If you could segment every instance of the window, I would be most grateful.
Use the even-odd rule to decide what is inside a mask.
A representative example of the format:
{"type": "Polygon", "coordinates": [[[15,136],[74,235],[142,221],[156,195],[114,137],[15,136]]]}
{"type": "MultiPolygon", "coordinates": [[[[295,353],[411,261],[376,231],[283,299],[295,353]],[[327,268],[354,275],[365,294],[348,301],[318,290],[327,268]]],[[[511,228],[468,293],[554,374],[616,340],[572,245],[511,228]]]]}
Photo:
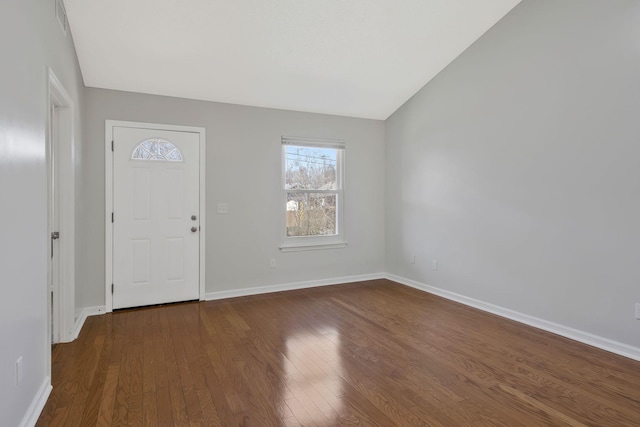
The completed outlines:
{"type": "Polygon", "coordinates": [[[141,142],[134,148],[131,158],[134,160],[154,160],[175,161],[179,162],[183,161],[183,156],[179,149],[172,143],[166,140],[158,138],[154,138],[152,139],[148,139],[141,142]]]}
{"type": "Polygon", "coordinates": [[[293,250],[344,247],[343,216],[344,157],[345,145],[343,141],[322,140],[282,137],[282,156],[284,231],[282,250],[293,250]]]}

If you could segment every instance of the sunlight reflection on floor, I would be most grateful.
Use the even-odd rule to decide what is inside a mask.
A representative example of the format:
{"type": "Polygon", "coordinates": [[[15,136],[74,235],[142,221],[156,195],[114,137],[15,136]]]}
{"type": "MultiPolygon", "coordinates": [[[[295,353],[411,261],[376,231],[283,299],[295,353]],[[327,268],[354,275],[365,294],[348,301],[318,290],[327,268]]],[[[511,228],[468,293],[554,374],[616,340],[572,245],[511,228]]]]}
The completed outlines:
{"type": "Polygon", "coordinates": [[[328,329],[320,334],[304,334],[291,337],[286,341],[287,351],[284,360],[284,366],[287,377],[283,404],[287,408],[282,408],[281,413],[288,414],[287,425],[311,424],[322,421],[327,422],[335,422],[342,408],[342,368],[340,352],[340,335],[335,329],[328,329]]]}

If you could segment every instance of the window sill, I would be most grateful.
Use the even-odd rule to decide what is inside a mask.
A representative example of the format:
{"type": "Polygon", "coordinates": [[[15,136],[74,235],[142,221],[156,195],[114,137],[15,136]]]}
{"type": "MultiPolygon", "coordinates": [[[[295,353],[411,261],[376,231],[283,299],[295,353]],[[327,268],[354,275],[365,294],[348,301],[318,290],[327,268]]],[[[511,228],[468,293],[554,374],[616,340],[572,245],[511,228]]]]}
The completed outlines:
{"type": "Polygon", "coordinates": [[[280,246],[280,251],[283,252],[310,251],[315,250],[338,249],[345,248],[347,244],[346,240],[341,242],[332,242],[322,243],[318,242],[312,243],[285,244],[280,246]]]}

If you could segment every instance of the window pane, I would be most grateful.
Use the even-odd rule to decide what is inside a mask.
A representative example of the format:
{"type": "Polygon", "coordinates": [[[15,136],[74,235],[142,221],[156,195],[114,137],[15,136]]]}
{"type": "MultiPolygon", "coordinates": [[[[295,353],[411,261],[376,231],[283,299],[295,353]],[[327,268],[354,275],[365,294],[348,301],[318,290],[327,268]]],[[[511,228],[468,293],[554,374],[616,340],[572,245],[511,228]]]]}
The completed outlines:
{"type": "Polygon", "coordinates": [[[313,193],[287,192],[286,216],[287,237],[337,235],[336,224],[336,207],[337,193],[313,193]]]}
{"type": "Polygon", "coordinates": [[[307,147],[287,145],[285,148],[285,190],[303,189],[308,190],[334,190],[338,189],[337,178],[337,154],[338,150],[332,149],[313,147],[307,147]]]}
{"type": "Polygon", "coordinates": [[[158,138],[144,140],[135,147],[131,157],[134,160],[150,160],[183,161],[183,156],[179,149],[172,143],[166,140],[158,138]]]}

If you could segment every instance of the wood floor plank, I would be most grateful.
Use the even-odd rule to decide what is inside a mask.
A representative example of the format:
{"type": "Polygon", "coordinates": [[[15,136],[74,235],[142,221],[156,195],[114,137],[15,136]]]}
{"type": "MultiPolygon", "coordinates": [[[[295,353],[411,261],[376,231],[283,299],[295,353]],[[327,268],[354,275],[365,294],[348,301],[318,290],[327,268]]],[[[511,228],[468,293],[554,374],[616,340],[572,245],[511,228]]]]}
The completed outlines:
{"type": "Polygon", "coordinates": [[[102,397],[97,418],[97,425],[102,426],[111,426],[112,424],[116,395],[120,365],[115,364],[108,365],[104,388],[102,391],[102,397]]]}
{"type": "Polygon", "coordinates": [[[143,330],[145,313],[141,310],[131,311],[129,326],[132,334],[131,359],[130,357],[131,368],[131,372],[128,397],[127,402],[127,424],[130,426],[143,426],[143,374],[144,370],[143,351],[143,340],[144,332],[143,330]]]}
{"type": "Polygon", "coordinates": [[[73,343],[56,345],[52,352],[53,390],[37,426],[71,425],[88,426],[144,425],[249,427],[256,426],[431,426],[485,425],[489,426],[590,425],[640,426],[640,363],[385,280],[365,282],[209,302],[195,302],[121,311],[88,319],[79,338],[73,343]]]}
{"type": "MultiPolygon", "coordinates": [[[[173,314],[171,323],[175,355],[183,393],[187,413],[190,425],[195,426],[200,426],[204,425],[204,421],[200,403],[197,394],[194,377],[191,371],[197,369],[197,365],[192,367],[186,354],[185,343],[188,337],[188,330],[184,324],[182,312],[184,306],[174,305],[170,308],[173,314]]],[[[187,304],[188,308],[193,306],[187,304]]]]}
{"type": "Polygon", "coordinates": [[[157,415],[158,419],[165,423],[173,422],[173,413],[166,370],[166,364],[164,354],[165,341],[163,329],[160,327],[161,323],[160,319],[165,310],[161,308],[154,308],[149,312],[154,326],[152,331],[153,349],[153,355],[155,387],[157,415]]]}
{"type": "Polygon", "coordinates": [[[65,409],[72,405],[79,387],[78,372],[78,365],[84,362],[84,352],[91,342],[93,334],[97,332],[94,328],[87,328],[81,332],[79,339],[82,339],[81,344],[72,346],[58,344],[53,348],[52,355],[52,383],[59,388],[60,393],[52,393],[48,401],[39,418],[38,425],[49,425],[54,422],[54,417],[58,420],[64,415],[65,418],[69,412],[65,409]]]}
{"type": "MultiPolygon", "coordinates": [[[[208,360],[203,352],[203,344],[201,334],[195,334],[185,333],[181,337],[187,364],[191,370],[196,394],[201,408],[204,425],[211,427],[222,426],[212,397],[211,390],[207,383],[207,373],[212,371],[212,367],[208,360]]],[[[189,331],[199,328],[200,316],[200,304],[196,303],[191,305],[184,305],[182,311],[182,317],[184,321],[184,327],[185,331],[189,331]]],[[[218,385],[217,381],[212,381],[216,388],[218,385]]]]}
{"type": "Polygon", "coordinates": [[[130,389],[132,359],[133,335],[133,326],[130,322],[132,315],[132,311],[126,311],[114,316],[113,326],[116,337],[116,341],[118,352],[114,351],[114,356],[119,367],[117,384],[111,422],[113,426],[126,426],[128,417],[128,400],[130,389]]]}
{"type": "Polygon", "coordinates": [[[171,324],[173,319],[172,306],[166,306],[164,310],[161,310],[160,322],[160,326],[163,332],[162,339],[164,355],[165,375],[166,375],[170,398],[170,402],[172,410],[172,423],[176,426],[189,426],[189,420],[185,400],[184,392],[176,360],[174,337],[175,332],[172,331],[171,324]]]}
{"type": "Polygon", "coordinates": [[[240,398],[241,393],[240,378],[232,359],[228,356],[222,343],[224,338],[219,335],[214,325],[216,321],[216,308],[201,314],[200,318],[203,326],[201,336],[203,340],[207,361],[212,370],[207,372],[207,384],[223,426],[240,424],[242,417],[238,422],[238,415],[246,411],[246,406],[240,398]]]}
{"type": "Polygon", "coordinates": [[[69,408],[65,407],[62,407],[55,410],[51,419],[47,425],[54,427],[59,427],[57,426],[63,427],[69,424],[66,424],[66,420],[69,414],[69,408]]]}
{"type": "Polygon", "coordinates": [[[97,424],[97,421],[103,392],[107,378],[109,364],[108,363],[111,357],[113,342],[107,330],[102,337],[103,344],[100,350],[100,354],[93,380],[90,385],[89,393],[84,408],[81,424],[88,426],[97,424]]]}
{"type": "Polygon", "coordinates": [[[76,385],[74,392],[73,400],[69,409],[69,413],[65,421],[66,425],[80,425],[84,411],[87,406],[87,400],[98,364],[105,338],[101,328],[97,327],[89,330],[81,351],[78,356],[80,362],[73,372],[72,376],[76,385]]]}
{"type": "Polygon", "coordinates": [[[142,404],[143,412],[143,425],[150,426],[158,425],[158,412],[156,396],[156,379],[154,361],[157,365],[153,344],[154,319],[157,319],[157,308],[150,308],[146,316],[143,316],[143,340],[142,347],[143,367],[142,390],[143,400],[142,404]]]}

